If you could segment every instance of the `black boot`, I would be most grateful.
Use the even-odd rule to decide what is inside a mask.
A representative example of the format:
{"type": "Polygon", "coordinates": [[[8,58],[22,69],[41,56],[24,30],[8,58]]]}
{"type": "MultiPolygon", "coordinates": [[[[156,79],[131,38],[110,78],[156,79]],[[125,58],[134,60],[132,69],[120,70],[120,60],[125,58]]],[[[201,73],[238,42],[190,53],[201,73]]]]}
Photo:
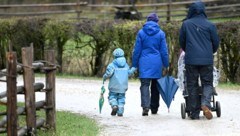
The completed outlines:
{"type": "Polygon", "coordinates": [[[159,109],[151,109],[151,113],[153,114],[157,114],[158,110],[159,109]]]}
{"type": "Polygon", "coordinates": [[[149,109],[147,108],[143,108],[142,116],[148,116],[149,109]]]}
{"type": "Polygon", "coordinates": [[[113,106],[112,109],[111,115],[114,116],[117,114],[118,107],[117,106],[113,106]]]}

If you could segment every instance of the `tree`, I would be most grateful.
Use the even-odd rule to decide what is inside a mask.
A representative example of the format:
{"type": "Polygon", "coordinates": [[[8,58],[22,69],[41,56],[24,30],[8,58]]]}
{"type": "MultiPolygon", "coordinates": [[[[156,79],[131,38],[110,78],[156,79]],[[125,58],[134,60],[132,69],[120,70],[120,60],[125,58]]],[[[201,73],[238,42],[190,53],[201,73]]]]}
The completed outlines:
{"type": "MultiPolygon", "coordinates": [[[[55,49],[56,47],[57,53],[57,61],[60,66],[62,66],[62,58],[64,46],[67,41],[71,38],[73,30],[73,25],[71,22],[71,21],[51,20],[49,21],[48,21],[43,31],[46,41],[47,39],[47,44],[46,48],[55,49]]],[[[60,74],[62,71],[62,67],[60,67],[59,70],[60,74]]]]}
{"type": "Polygon", "coordinates": [[[77,26],[77,30],[82,33],[88,35],[93,38],[89,41],[89,46],[92,48],[93,52],[93,57],[91,62],[92,72],[93,75],[101,76],[103,72],[104,68],[104,62],[102,61],[103,59],[104,53],[106,53],[114,42],[114,30],[113,23],[110,21],[104,21],[106,20],[100,21],[90,20],[86,20],[82,22],[79,22],[77,26]]]}

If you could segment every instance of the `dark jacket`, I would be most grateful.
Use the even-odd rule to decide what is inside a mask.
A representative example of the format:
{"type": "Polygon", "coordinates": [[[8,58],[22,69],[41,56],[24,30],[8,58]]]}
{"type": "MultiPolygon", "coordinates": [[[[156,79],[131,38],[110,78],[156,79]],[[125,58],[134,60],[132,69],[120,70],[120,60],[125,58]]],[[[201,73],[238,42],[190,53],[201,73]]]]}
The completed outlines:
{"type": "Polygon", "coordinates": [[[162,67],[168,67],[169,64],[168,59],[168,52],[165,34],[160,28],[158,24],[159,23],[157,23],[153,21],[147,21],[144,25],[142,29],[138,32],[137,36],[133,53],[133,67],[134,67],[138,68],[139,72],[139,77],[142,78],[161,78],[162,74],[162,67]]]}
{"type": "Polygon", "coordinates": [[[208,21],[207,17],[205,13],[205,7],[203,3],[201,2],[195,2],[190,6],[186,20],[184,21],[180,30],[180,35],[179,39],[181,48],[186,52],[185,59],[185,64],[196,65],[209,65],[213,64],[213,55],[217,50],[219,46],[219,39],[218,37],[216,28],[214,24],[209,21],[208,21]]]}

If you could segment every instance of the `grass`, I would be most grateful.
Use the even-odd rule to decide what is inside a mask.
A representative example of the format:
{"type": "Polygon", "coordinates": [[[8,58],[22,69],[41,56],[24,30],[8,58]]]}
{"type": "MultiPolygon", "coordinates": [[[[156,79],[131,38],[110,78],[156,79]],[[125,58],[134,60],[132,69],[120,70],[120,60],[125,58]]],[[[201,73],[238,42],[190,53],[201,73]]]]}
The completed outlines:
{"type": "Polygon", "coordinates": [[[94,120],[89,118],[85,116],[72,113],[65,111],[58,111],[57,114],[57,121],[56,132],[55,132],[52,130],[40,130],[38,133],[39,136],[96,136],[99,132],[99,127],[94,120]]]}
{"type": "Polygon", "coordinates": [[[235,17],[231,18],[224,18],[210,19],[210,20],[215,23],[222,22],[235,21],[239,21],[240,19],[240,17],[235,17]]]}
{"type": "MultiPolygon", "coordinates": [[[[97,124],[94,120],[87,117],[83,115],[80,115],[78,114],[65,111],[57,111],[56,116],[56,133],[54,130],[50,129],[46,129],[42,128],[37,130],[37,135],[40,136],[95,136],[99,134],[100,127],[97,124]]],[[[18,121],[20,124],[20,126],[24,126],[26,124],[25,121],[25,116],[19,116],[18,121]]],[[[37,116],[40,117],[45,118],[45,113],[42,109],[41,111],[37,111],[37,116]]],[[[0,106],[0,111],[6,111],[6,107],[4,106],[0,106]]],[[[1,135],[4,136],[6,136],[6,134],[1,135]]]]}
{"type": "Polygon", "coordinates": [[[240,91],[240,84],[238,83],[234,84],[229,82],[225,83],[221,83],[217,85],[219,86],[216,87],[226,90],[236,90],[240,91]]]}

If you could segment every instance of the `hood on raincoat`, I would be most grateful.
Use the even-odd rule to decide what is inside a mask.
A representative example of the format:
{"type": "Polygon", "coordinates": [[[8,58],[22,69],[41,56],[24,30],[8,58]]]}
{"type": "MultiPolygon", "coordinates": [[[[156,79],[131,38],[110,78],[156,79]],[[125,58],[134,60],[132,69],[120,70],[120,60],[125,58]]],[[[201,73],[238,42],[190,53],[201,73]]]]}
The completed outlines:
{"type": "Polygon", "coordinates": [[[159,24],[153,21],[147,21],[143,26],[143,30],[146,34],[150,36],[154,35],[160,31],[160,26],[158,25],[159,24]]]}
{"type": "Polygon", "coordinates": [[[190,5],[187,17],[186,19],[189,19],[196,16],[197,15],[202,15],[206,17],[207,19],[207,15],[205,13],[205,6],[203,2],[199,1],[197,2],[195,2],[190,5]]]}
{"type": "Polygon", "coordinates": [[[118,48],[114,50],[113,53],[114,58],[113,63],[119,67],[121,67],[121,68],[125,66],[126,64],[126,60],[124,56],[124,51],[120,48],[118,48]]]}
{"type": "Polygon", "coordinates": [[[113,52],[113,54],[114,58],[123,57],[124,55],[124,51],[120,48],[116,48],[113,52]]]}

